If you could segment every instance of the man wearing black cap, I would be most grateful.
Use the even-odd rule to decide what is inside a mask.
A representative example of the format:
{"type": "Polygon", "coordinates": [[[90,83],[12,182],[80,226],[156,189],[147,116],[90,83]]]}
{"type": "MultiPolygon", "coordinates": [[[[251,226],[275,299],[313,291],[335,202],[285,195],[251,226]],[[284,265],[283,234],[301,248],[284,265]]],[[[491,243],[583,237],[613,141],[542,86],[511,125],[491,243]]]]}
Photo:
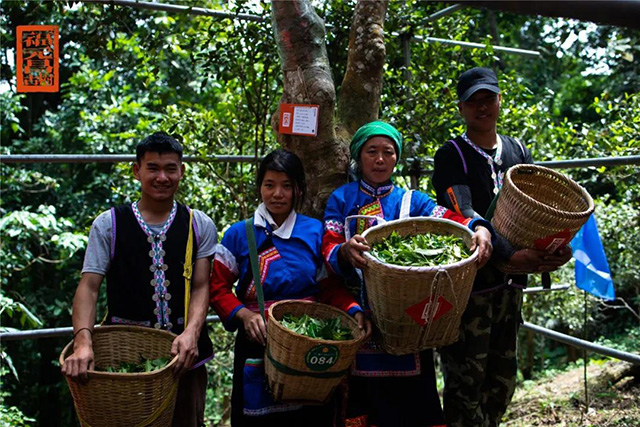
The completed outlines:
{"type": "MultiPolygon", "coordinates": [[[[459,341],[440,350],[445,377],[444,402],[445,417],[449,426],[494,426],[498,425],[513,395],[517,370],[516,345],[518,328],[521,321],[522,289],[526,287],[527,275],[505,275],[490,263],[478,271],[470,300],[461,320],[459,341]]],[[[448,141],[435,154],[433,183],[437,193],[437,202],[467,217],[484,217],[501,186],[504,174],[509,167],[522,163],[532,163],[531,153],[519,140],[498,134],[496,129],[501,103],[501,95],[497,77],[490,68],[476,67],[462,73],[457,84],[458,108],[466,124],[466,133],[448,141]]],[[[531,249],[515,250],[505,238],[497,236],[493,254],[519,269],[529,271],[552,271],[569,260],[572,254],[568,248],[554,254],[531,249]]]]}

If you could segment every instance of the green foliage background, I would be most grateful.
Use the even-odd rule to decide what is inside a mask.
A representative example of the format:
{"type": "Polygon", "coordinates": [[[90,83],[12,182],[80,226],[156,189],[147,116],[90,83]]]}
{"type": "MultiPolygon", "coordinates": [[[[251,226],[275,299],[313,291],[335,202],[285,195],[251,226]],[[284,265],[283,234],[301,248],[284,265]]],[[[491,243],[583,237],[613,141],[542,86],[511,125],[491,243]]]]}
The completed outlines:
{"type": "MultiPolygon", "coordinates": [[[[1,154],[131,154],[136,141],[158,129],[181,135],[187,155],[221,155],[261,156],[277,146],[270,122],[281,92],[280,65],[270,26],[268,5],[238,1],[232,3],[201,0],[187,4],[266,16],[263,23],[60,1],[48,2],[6,1],[0,3],[0,84],[1,154]],[[59,25],[61,37],[61,92],[53,94],[16,94],[14,73],[15,26],[29,24],[59,25]]],[[[455,82],[462,70],[478,64],[493,67],[499,73],[504,99],[499,132],[521,138],[532,150],[536,161],[640,154],[640,102],[638,74],[640,35],[637,31],[574,21],[465,9],[428,24],[423,19],[446,6],[432,2],[391,2],[386,25],[387,59],[380,117],[396,124],[406,137],[408,148],[399,171],[418,168],[428,172],[435,149],[463,129],[456,105],[455,82]],[[391,33],[485,43],[486,49],[469,49],[437,43],[411,43],[411,64],[406,70],[401,38],[391,33]],[[499,53],[492,44],[541,51],[538,58],[499,53]]],[[[89,226],[96,215],[113,205],[135,200],[138,192],[128,164],[92,163],[84,164],[2,164],[0,220],[0,310],[2,330],[68,326],[89,226]]],[[[524,313],[527,321],[615,345],[617,334],[638,336],[640,273],[634,262],[640,255],[637,233],[640,222],[638,166],[562,170],[587,188],[597,201],[597,218],[618,294],[635,312],[621,308],[621,301],[605,305],[589,296],[588,321],[585,325],[583,293],[572,286],[569,291],[527,296],[524,313]]],[[[4,425],[73,425],[73,405],[56,361],[67,338],[2,342],[0,423],[4,425]]],[[[180,194],[180,199],[209,213],[220,230],[248,215],[257,204],[254,163],[190,163],[180,194]]],[[[209,365],[207,421],[215,426],[228,416],[233,337],[216,324],[210,327],[218,357],[209,365]]],[[[326,42],[337,90],[345,70],[353,1],[330,0],[315,5],[329,26],[326,42]]],[[[521,361],[525,378],[578,357],[571,349],[537,338],[523,336],[521,361]]],[[[553,275],[556,283],[574,283],[571,264],[553,275]]],[[[432,191],[427,172],[419,182],[423,190],[432,191]]]]}

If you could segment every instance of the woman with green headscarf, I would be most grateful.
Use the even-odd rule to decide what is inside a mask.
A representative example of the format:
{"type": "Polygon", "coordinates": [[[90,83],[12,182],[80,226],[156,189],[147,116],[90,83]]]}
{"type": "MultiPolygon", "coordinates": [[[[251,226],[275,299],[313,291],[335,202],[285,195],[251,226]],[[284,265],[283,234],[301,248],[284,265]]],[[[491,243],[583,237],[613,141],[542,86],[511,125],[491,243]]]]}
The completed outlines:
{"type": "MultiPolygon", "coordinates": [[[[474,231],[473,241],[479,251],[478,261],[481,266],[489,260],[492,249],[492,229],[489,223],[482,219],[467,219],[450,210],[438,205],[425,193],[407,191],[394,185],[391,178],[398,160],[402,155],[403,139],[399,131],[387,122],[375,121],[362,126],[353,136],[350,146],[352,160],[355,164],[358,180],[344,185],[334,191],[328,200],[324,218],[323,255],[332,270],[345,279],[358,296],[361,306],[366,307],[366,288],[356,269],[366,266],[362,252],[371,249],[361,234],[374,223],[375,219],[359,218],[347,222],[347,216],[363,215],[391,220],[407,217],[426,216],[445,218],[464,224],[474,231]],[[353,238],[345,239],[345,231],[353,238]]],[[[350,378],[347,408],[347,425],[362,426],[432,426],[445,425],[436,385],[432,351],[428,350],[413,354],[398,356],[385,353],[375,336],[359,352],[350,378]]]]}

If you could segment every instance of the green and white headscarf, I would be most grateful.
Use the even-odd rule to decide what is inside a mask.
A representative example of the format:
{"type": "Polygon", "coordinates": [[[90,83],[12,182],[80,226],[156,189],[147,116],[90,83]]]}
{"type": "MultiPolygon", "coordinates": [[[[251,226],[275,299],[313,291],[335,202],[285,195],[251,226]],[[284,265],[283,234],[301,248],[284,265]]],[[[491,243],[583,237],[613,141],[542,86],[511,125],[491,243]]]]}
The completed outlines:
{"type": "Polygon", "coordinates": [[[357,162],[362,148],[367,141],[373,137],[378,136],[382,136],[387,137],[392,140],[395,145],[397,158],[399,160],[402,154],[403,142],[402,134],[393,126],[387,123],[380,121],[375,121],[366,124],[359,128],[353,136],[350,145],[350,152],[352,161],[357,162]]]}

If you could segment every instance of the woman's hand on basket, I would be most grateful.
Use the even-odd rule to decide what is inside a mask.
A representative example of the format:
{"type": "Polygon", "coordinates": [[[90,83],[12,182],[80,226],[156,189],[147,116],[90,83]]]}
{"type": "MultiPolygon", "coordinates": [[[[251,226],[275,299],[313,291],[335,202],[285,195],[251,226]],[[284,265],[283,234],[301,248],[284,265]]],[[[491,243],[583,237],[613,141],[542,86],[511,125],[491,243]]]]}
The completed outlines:
{"type": "Polygon", "coordinates": [[[178,354],[178,359],[173,369],[174,375],[178,377],[187,372],[193,365],[197,359],[199,354],[197,344],[199,335],[195,333],[195,331],[188,328],[186,330],[175,338],[172,344],[171,352],[171,356],[174,357],[178,354]]]}
{"type": "Polygon", "coordinates": [[[552,253],[547,251],[532,249],[522,249],[515,252],[509,260],[509,265],[523,271],[538,272],[548,272],[553,271],[563,265],[571,259],[572,253],[570,246],[565,246],[552,253]]]}
{"type": "Polygon", "coordinates": [[[61,369],[62,373],[68,376],[75,381],[79,381],[85,384],[88,380],[87,370],[94,370],[94,353],[91,344],[74,345],[74,353],[65,360],[61,369]]]}
{"type": "Polygon", "coordinates": [[[478,256],[477,260],[478,268],[482,267],[490,260],[493,249],[492,242],[492,237],[490,231],[485,227],[481,226],[477,226],[473,235],[472,239],[472,243],[471,250],[473,251],[477,246],[478,250],[478,256]]]}
{"type": "Polygon", "coordinates": [[[237,313],[236,316],[243,324],[245,332],[249,340],[260,344],[266,347],[266,325],[261,315],[253,312],[245,308],[241,308],[237,313]]]}
{"type": "Polygon", "coordinates": [[[362,253],[371,249],[368,245],[364,237],[360,235],[355,235],[346,242],[341,245],[339,251],[339,256],[354,266],[354,267],[362,269],[366,266],[367,262],[362,253]]]}
{"type": "Polygon", "coordinates": [[[368,341],[372,334],[372,324],[370,320],[366,316],[363,312],[360,311],[354,314],[354,317],[357,322],[359,329],[365,333],[364,342],[368,341]]]}

